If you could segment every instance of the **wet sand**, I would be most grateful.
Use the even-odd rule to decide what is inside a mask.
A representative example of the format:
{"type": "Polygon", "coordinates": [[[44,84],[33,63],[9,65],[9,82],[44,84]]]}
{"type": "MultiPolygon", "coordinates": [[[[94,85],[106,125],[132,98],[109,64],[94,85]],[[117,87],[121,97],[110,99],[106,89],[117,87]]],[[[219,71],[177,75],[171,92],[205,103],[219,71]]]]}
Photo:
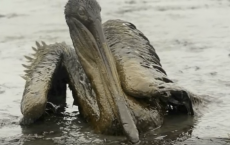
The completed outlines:
{"type": "MultiPolygon", "coordinates": [[[[110,0],[98,0],[102,7],[102,15],[103,21],[110,19],[122,19],[133,23],[148,37],[161,59],[161,62],[169,77],[180,85],[197,94],[203,94],[211,96],[212,103],[202,112],[202,116],[193,118],[186,116],[175,117],[171,116],[167,118],[162,128],[146,133],[143,137],[143,144],[156,143],[163,144],[167,144],[167,138],[180,138],[175,140],[176,144],[212,144],[230,144],[229,138],[230,128],[230,117],[229,113],[230,107],[230,40],[230,21],[229,17],[230,9],[230,1],[226,0],[161,0],[146,0],[142,1],[136,0],[118,0],[114,1],[110,0]]],[[[27,62],[23,56],[32,53],[31,46],[35,45],[34,41],[44,41],[47,43],[52,43],[65,41],[67,44],[72,45],[69,35],[63,12],[66,1],[60,0],[42,0],[38,1],[32,0],[1,0],[0,11],[0,122],[0,144],[19,144],[30,145],[45,144],[49,145],[56,144],[97,144],[116,144],[125,139],[122,137],[116,137],[97,135],[76,115],[77,108],[72,106],[72,98],[70,94],[68,97],[68,109],[64,116],[52,117],[45,122],[28,127],[21,128],[18,124],[21,115],[20,108],[20,104],[25,82],[21,77],[24,69],[21,64],[27,62]]]]}

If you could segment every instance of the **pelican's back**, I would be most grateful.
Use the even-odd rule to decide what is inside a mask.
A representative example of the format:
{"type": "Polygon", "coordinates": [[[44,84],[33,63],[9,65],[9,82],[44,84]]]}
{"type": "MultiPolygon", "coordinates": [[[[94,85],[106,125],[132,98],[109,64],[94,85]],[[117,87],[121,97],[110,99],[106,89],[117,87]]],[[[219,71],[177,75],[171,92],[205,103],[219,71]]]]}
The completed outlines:
{"type": "Polygon", "coordinates": [[[137,30],[135,26],[131,23],[120,20],[111,20],[104,23],[104,33],[107,38],[108,44],[112,52],[115,57],[116,62],[119,76],[120,76],[122,86],[125,92],[132,96],[139,97],[149,97],[149,95],[158,90],[158,85],[166,83],[173,83],[169,78],[168,80],[166,73],[162,67],[158,56],[154,49],[148,40],[141,31],[137,30]]]}

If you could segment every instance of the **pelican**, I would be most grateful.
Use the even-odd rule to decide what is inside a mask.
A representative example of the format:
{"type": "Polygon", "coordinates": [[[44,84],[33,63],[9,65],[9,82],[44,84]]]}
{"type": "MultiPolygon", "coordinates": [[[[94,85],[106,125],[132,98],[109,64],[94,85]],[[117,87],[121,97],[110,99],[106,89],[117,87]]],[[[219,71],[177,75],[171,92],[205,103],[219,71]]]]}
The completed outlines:
{"type": "Polygon", "coordinates": [[[166,112],[171,109],[180,113],[186,113],[190,115],[194,115],[194,111],[193,106],[201,102],[201,99],[192,93],[176,85],[173,81],[169,79],[160,62],[160,59],[155,50],[145,35],[135,27],[132,23],[121,20],[110,20],[102,25],[100,12],[101,8],[96,0],[69,0],[65,7],[65,17],[73,44],[74,49],[64,43],[57,43],[48,45],[44,42],[40,43],[36,42],[36,48],[32,47],[36,53],[31,56],[25,56],[29,61],[29,65],[22,65],[26,68],[26,73],[23,77],[26,81],[25,87],[21,103],[21,110],[23,117],[20,124],[24,125],[33,123],[38,119],[46,112],[47,106],[58,106],[65,105],[67,84],[68,84],[74,99],[74,105],[78,105],[80,113],[88,122],[97,133],[110,134],[124,134],[131,143],[139,143],[139,134],[148,130],[162,125],[166,112]]]}

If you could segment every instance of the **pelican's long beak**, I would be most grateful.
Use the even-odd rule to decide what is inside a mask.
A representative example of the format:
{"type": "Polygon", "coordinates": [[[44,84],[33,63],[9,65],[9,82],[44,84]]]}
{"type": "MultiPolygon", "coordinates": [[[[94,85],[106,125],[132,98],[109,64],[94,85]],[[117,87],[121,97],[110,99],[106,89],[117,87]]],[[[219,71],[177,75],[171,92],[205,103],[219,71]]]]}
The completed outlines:
{"type": "Polygon", "coordinates": [[[102,25],[99,19],[97,19],[92,23],[92,27],[89,28],[91,32],[96,40],[97,46],[98,46],[97,49],[100,59],[101,58],[104,65],[102,66],[107,76],[106,76],[109,82],[109,86],[111,90],[114,94],[118,94],[123,96],[123,92],[121,89],[120,85],[120,81],[117,73],[116,64],[113,56],[107,44],[104,33],[102,27],[102,25]]]}
{"type": "MultiPolygon", "coordinates": [[[[100,19],[96,19],[89,24],[83,24],[78,20],[74,18],[66,18],[67,23],[70,29],[71,38],[72,38],[75,49],[77,52],[84,65],[92,68],[95,67],[100,70],[100,75],[102,82],[107,85],[104,85],[116,106],[117,111],[124,130],[128,138],[131,142],[136,143],[139,141],[139,134],[133,119],[129,110],[126,105],[125,96],[122,90],[119,79],[114,58],[107,44],[100,19]],[[98,65],[92,65],[96,63],[98,65]]],[[[91,74],[89,77],[93,77],[91,74]]],[[[87,67],[86,69],[85,68],[87,74],[87,67]]],[[[94,85],[99,85],[98,83],[94,85]]]]}

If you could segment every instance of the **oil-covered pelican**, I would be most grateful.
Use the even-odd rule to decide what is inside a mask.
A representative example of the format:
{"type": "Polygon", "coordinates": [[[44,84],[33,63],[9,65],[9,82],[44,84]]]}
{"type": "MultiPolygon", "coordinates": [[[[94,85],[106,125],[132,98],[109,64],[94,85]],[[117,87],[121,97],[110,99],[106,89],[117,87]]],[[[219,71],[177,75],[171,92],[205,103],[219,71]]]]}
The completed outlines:
{"type": "Polygon", "coordinates": [[[163,121],[167,106],[172,106],[174,111],[182,112],[194,115],[193,107],[196,103],[201,101],[191,93],[175,85],[167,76],[160,63],[160,59],[144,34],[138,30],[133,24],[120,20],[110,20],[102,25],[100,13],[101,9],[96,0],[69,0],[65,8],[65,16],[67,24],[69,28],[71,38],[75,49],[72,49],[64,43],[58,43],[50,45],[36,43],[38,48],[33,48],[36,52],[33,57],[25,56],[30,61],[30,65],[22,65],[27,68],[25,77],[26,83],[21,104],[21,109],[23,116],[20,124],[27,124],[32,123],[44,114],[49,103],[55,106],[65,105],[66,95],[66,83],[71,88],[74,100],[74,104],[78,106],[80,113],[89,123],[95,131],[99,133],[120,134],[124,133],[133,144],[139,142],[139,133],[161,125],[163,121]]]}

